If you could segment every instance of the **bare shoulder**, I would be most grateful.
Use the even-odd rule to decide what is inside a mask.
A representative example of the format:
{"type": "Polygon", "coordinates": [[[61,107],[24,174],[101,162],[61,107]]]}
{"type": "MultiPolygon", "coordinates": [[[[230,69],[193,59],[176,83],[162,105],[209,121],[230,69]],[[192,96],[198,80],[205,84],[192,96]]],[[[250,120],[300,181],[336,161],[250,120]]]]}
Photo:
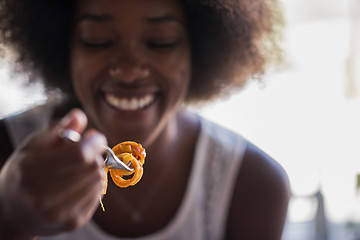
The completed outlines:
{"type": "Polygon", "coordinates": [[[283,168],[273,159],[253,144],[249,143],[246,150],[241,168],[238,175],[230,208],[227,227],[227,239],[243,239],[252,240],[259,239],[276,240],[281,239],[281,235],[283,230],[283,226],[285,221],[288,203],[290,196],[290,189],[287,175],[283,168]]]}

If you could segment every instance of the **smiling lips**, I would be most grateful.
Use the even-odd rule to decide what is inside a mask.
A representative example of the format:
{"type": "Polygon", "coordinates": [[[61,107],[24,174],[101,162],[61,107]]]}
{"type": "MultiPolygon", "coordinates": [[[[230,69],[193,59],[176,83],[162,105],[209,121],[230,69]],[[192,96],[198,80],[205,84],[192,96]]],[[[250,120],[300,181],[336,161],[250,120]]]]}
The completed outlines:
{"type": "Polygon", "coordinates": [[[142,109],[148,106],[153,102],[155,98],[155,94],[147,94],[143,96],[139,97],[132,97],[130,98],[120,97],[116,95],[110,93],[106,93],[105,96],[106,101],[113,107],[114,107],[119,110],[126,111],[134,111],[142,109]]]}

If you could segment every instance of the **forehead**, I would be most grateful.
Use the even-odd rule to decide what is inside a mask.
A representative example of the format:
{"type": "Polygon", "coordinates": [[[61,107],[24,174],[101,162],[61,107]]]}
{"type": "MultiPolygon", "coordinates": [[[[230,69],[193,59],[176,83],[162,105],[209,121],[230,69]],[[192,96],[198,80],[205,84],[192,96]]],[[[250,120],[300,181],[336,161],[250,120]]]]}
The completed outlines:
{"type": "Polygon", "coordinates": [[[184,15],[182,7],[180,0],[78,0],[77,4],[76,13],[77,18],[81,17],[82,15],[91,14],[102,16],[109,16],[113,19],[120,19],[124,21],[131,21],[131,19],[148,18],[163,16],[172,16],[177,18],[180,20],[184,20],[184,15]]]}

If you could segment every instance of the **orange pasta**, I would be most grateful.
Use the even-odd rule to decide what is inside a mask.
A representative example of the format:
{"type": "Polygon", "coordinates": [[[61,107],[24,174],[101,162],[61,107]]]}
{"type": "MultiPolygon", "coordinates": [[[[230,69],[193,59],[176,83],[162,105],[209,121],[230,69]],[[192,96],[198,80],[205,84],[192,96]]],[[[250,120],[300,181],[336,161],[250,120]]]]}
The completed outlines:
{"type": "Polygon", "coordinates": [[[131,141],[127,141],[121,143],[117,145],[112,149],[119,159],[123,161],[127,165],[135,171],[129,172],[125,170],[117,169],[109,169],[111,177],[115,184],[121,187],[126,187],[135,185],[141,178],[143,174],[143,168],[142,166],[144,163],[146,155],[145,149],[139,144],[131,141]],[[131,178],[130,175],[134,175],[131,178]]]}
{"type": "Polygon", "coordinates": [[[143,166],[145,160],[146,154],[145,150],[142,146],[142,145],[135,142],[130,141],[126,141],[119,144],[112,148],[112,149],[116,155],[120,155],[122,153],[131,153],[136,159],[140,161],[143,166]]]}
{"type": "Polygon", "coordinates": [[[129,153],[123,153],[117,156],[127,165],[134,169],[134,171],[129,173],[129,172],[124,170],[118,169],[110,169],[110,175],[115,184],[119,186],[120,187],[126,187],[135,185],[141,178],[143,173],[143,169],[141,163],[134,157],[129,153]],[[133,176],[128,179],[123,178],[124,176],[128,176],[132,174],[133,176]]]}
{"type": "Polygon", "coordinates": [[[110,171],[110,175],[115,184],[120,187],[126,187],[135,185],[141,178],[143,174],[143,165],[145,161],[146,154],[145,150],[142,145],[135,142],[130,141],[126,141],[119,144],[113,147],[112,149],[119,159],[123,161],[127,165],[135,171],[130,172],[125,170],[119,169],[112,169],[105,167],[106,174],[104,179],[106,183],[103,194],[106,194],[108,178],[108,174],[110,171]]]}
{"type": "MultiPolygon", "coordinates": [[[[110,171],[110,175],[114,183],[118,186],[123,188],[135,185],[141,178],[143,174],[143,165],[145,161],[146,154],[145,150],[142,145],[135,142],[130,141],[126,141],[119,144],[113,147],[112,149],[119,159],[127,165],[134,170],[131,172],[125,170],[117,169],[113,169],[105,167],[105,172],[106,172],[104,180],[106,184],[104,188],[103,195],[105,195],[107,190],[108,180],[108,174],[110,171]]],[[[104,207],[100,198],[100,203],[103,210],[104,210],[104,207]]]]}

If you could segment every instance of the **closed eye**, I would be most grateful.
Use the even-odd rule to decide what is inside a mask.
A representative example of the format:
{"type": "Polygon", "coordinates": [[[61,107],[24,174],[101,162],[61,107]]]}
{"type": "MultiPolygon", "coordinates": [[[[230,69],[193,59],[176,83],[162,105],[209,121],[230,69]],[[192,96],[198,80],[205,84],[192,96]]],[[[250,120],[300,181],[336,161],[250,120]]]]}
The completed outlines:
{"type": "Polygon", "coordinates": [[[81,41],[81,44],[85,46],[85,47],[94,48],[105,48],[111,46],[112,42],[108,41],[110,42],[106,42],[92,43],[94,42],[81,41]]]}
{"type": "Polygon", "coordinates": [[[173,48],[177,46],[179,42],[180,41],[175,41],[173,42],[167,42],[163,43],[153,42],[147,42],[147,46],[150,48],[157,50],[165,50],[173,48]]]}

